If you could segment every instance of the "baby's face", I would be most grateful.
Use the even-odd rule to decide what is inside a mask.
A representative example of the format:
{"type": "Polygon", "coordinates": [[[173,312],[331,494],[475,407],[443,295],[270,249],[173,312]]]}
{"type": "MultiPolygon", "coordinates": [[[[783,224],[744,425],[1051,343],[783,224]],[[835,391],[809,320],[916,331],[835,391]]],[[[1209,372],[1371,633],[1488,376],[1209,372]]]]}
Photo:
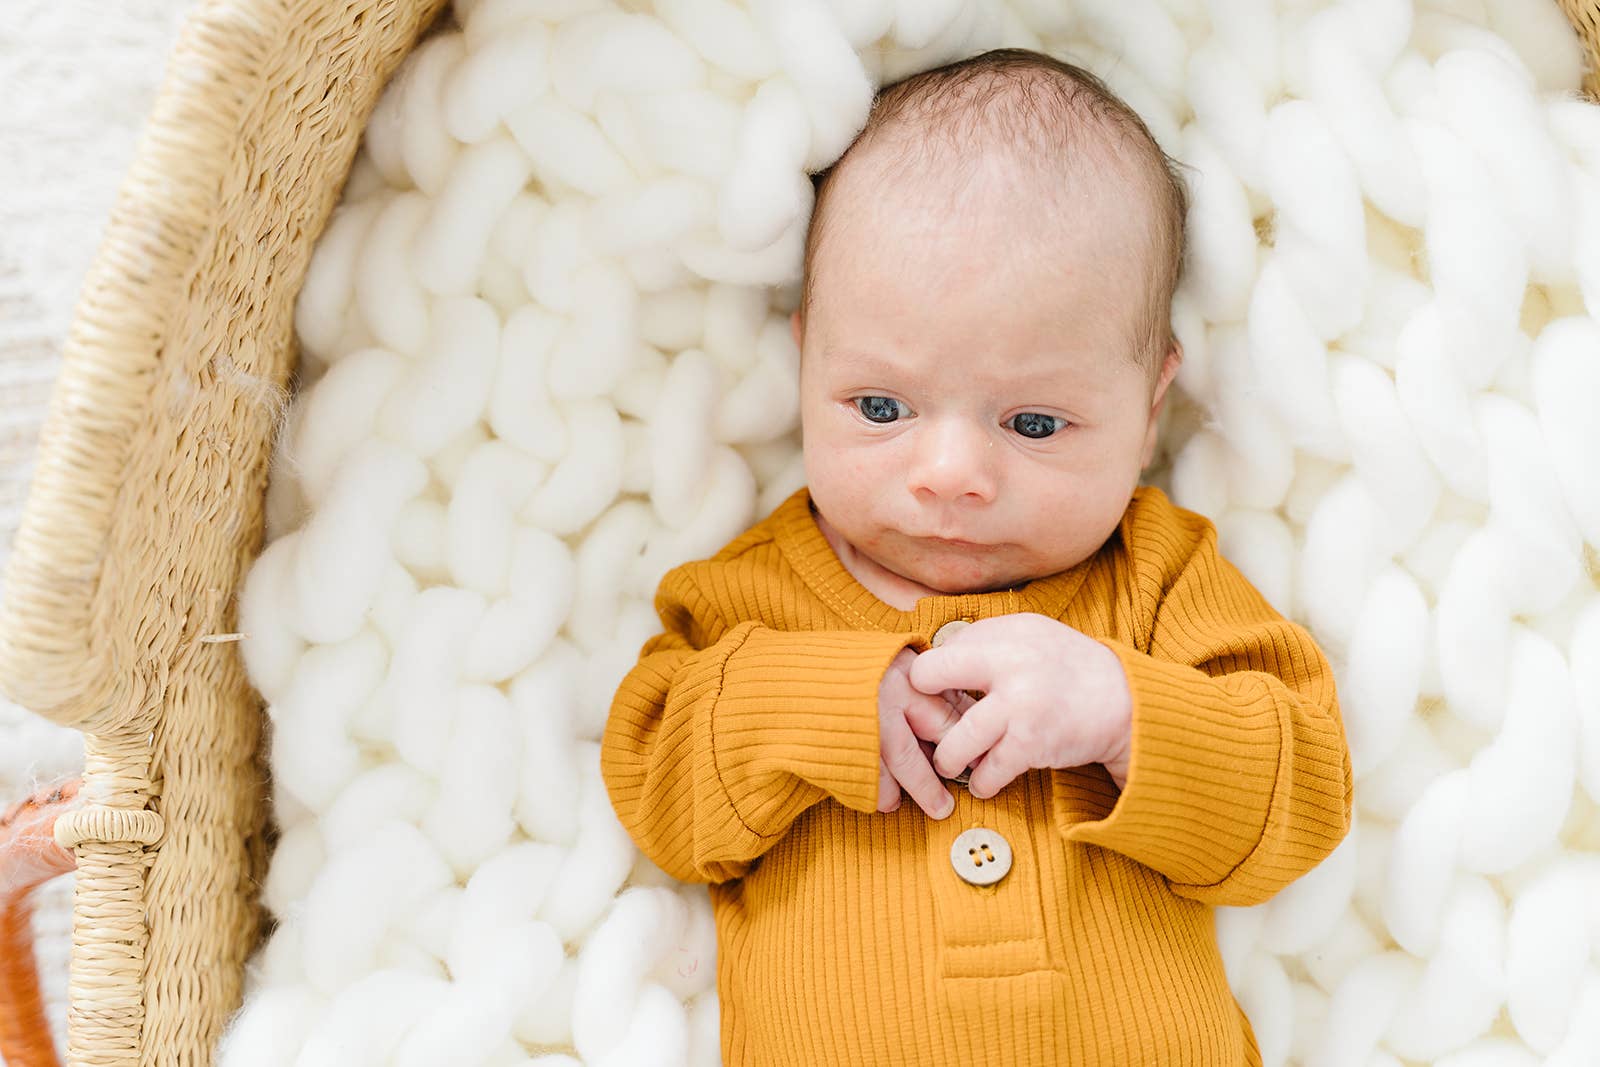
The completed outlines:
{"type": "Polygon", "coordinates": [[[939,593],[973,592],[1008,587],[1070,568],[1095,553],[1115,529],[1153,451],[1160,403],[1182,354],[1174,347],[1155,381],[1132,360],[1130,347],[1146,284],[1142,256],[1125,220],[1133,210],[1115,187],[1082,190],[1083,209],[1072,220],[1042,224],[1015,206],[1018,188],[999,174],[979,180],[956,210],[895,190],[893,202],[830,204],[829,230],[817,256],[814,301],[809,319],[794,319],[802,350],[801,409],[806,473],[813,501],[830,525],[856,549],[890,571],[939,593]]]}

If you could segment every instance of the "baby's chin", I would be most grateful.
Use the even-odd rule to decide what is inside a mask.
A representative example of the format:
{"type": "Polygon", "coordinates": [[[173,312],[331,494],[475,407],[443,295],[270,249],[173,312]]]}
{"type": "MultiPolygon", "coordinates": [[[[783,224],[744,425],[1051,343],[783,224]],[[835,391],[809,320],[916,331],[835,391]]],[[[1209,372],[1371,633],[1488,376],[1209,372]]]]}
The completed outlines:
{"type": "Polygon", "coordinates": [[[906,579],[942,595],[972,594],[1018,587],[1054,571],[1038,569],[1039,563],[1030,564],[1004,549],[974,548],[935,545],[916,550],[890,553],[892,558],[879,558],[879,563],[906,579]]]}

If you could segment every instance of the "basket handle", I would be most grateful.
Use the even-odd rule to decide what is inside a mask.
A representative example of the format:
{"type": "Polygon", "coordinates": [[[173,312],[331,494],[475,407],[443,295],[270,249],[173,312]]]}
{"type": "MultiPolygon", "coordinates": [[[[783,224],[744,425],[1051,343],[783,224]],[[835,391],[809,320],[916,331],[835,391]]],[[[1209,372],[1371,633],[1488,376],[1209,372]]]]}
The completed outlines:
{"type": "Polygon", "coordinates": [[[73,780],[44,788],[0,813],[0,1061],[11,1067],[60,1067],[44,1010],[33,949],[31,923],[32,906],[31,893],[36,887],[75,868],[74,852],[57,844],[53,829],[59,816],[77,806],[81,780],[73,780]]]}

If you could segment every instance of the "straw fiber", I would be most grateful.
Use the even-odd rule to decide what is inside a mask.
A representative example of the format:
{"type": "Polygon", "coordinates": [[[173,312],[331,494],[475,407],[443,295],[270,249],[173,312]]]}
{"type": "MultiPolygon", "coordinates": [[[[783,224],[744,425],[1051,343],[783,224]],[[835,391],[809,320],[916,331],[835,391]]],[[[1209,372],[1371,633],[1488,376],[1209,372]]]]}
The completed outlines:
{"type": "Polygon", "coordinates": [[[237,589],[260,544],[267,465],[295,359],[291,312],[313,247],[336,201],[370,111],[387,79],[442,7],[442,1],[254,2],[204,4],[187,24],[79,301],[41,439],[36,471],[8,567],[0,628],[0,683],[15,702],[86,733],[83,806],[57,820],[56,839],[76,852],[78,870],[69,998],[69,1061],[79,1064],[202,1064],[240,997],[243,960],[260,935],[256,891],[265,863],[266,780],[258,755],[262,715],[231,640],[237,589]]]}
{"type": "Polygon", "coordinates": [[[1600,100],[1600,3],[1595,0],[1559,0],[1560,6],[1569,18],[1585,48],[1588,60],[1585,73],[1584,88],[1589,97],[1600,100]]]}
{"type": "MultiPolygon", "coordinates": [[[[269,847],[259,699],[248,685],[235,642],[236,593],[261,543],[267,466],[294,368],[293,305],[311,254],[344,183],[368,115],[397,65],[439,15],[445,0],[215,0],[200,7],[179,40],[162,91],[80,297],[42,437],[33,483],[8,567],[0,616],[0,686],[13,701],[87,734],[82,805],[57,820],[56,839],[77,854],[75,926],[69,990],[69,1061],[81,1065],[209,1064],[215,1039],[240,1000],[244,960],[261,933],[256,893],[269,847]]],[[[1594,57],[1600,54],[1600,0],[1561,0],[1594,57]]]]}

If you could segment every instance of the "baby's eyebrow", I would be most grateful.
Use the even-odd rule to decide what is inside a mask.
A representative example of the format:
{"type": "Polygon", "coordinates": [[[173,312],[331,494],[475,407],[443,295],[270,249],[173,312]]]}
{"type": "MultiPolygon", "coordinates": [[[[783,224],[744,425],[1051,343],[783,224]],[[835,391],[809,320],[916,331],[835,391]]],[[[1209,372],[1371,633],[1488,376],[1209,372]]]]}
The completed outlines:
{"type": "Polygon", "coordinates": [[[846,368],[852,374],[873,377],[900,377],[915,374],[916,369],[892,357],[875,351],[848,347],[829,346],[823,347],[822,356],[831,366],[846,368]]]}
{"type": "MultiPolygon", "coordinates": [[[[1102,383],[1094,375],[1086,375],[1073,368],[1069,357],[1052,353],[1039,355],[1037,366],[1031,369],[1018,368],[1011,360],[1003,364],[1003,374],[984,375],[979,367],[972,369],[974,383],[1002,385],[1011,390],[1048,389],[1055,391],[1070,391],[1075,394],[1094,394],[1099,392],[1102,383]]],[[[917,370],[885,353],[842,345],[829,344],[822,348],[824,359],[846,363],[855,373],[895,375],[914,374],[917,370]]]]}
{"type": "Polygon", "coordinates": [[[831,359],[845,359],[858,363],[874,366],[894,367],[894,363],[871,351],[841,346],[834,344],[828,344],[823,347],[822,353],[824,357],[831,359]]]}

